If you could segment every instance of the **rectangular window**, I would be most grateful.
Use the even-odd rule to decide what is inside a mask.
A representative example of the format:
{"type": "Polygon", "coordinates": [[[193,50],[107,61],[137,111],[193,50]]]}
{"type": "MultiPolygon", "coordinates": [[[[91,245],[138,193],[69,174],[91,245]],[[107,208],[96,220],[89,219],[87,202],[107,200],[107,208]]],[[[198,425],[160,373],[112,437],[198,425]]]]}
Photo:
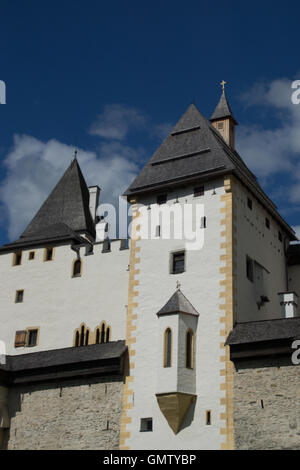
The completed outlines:
{"type": "Polygon", "coordinates": [[[155,237],[160,237],[161,232],[161,228],[160,225],[158,225],[156,226],[155,237]]]}
{"type": "Polygon", "coordinates": [[[268,229],[270,229],[270,221],[267,217],[265,220],[265,224],[268,229]]]}
{"type": "Polygon", "coordinates": [[[140,432],[149,432],[153,431],[153,422],[152,418],[141,418],[140,427],[140,432]]]}
{"type": "Polygon", "coordinates": [[[205,217],[201,217],[200,229],[201,228],[206,228],[206,217],[204,216],[205,217]]]}
{"type": "Polygon", "coordinates": [[[219,129],[223,129],[224,127],[224,123],[222,122],[218,122],[217,125],[218,130],[219,129]]]}
{"type": "Polygon", "coordinates": [[[207,411],[206,412],[206,425],[211,425],[211,411],[209,410],[207,411]]]}
{"type": "Polygon", "coordinates": [[[204,194],[204,186],[197,186],[199,187],[195,187],[194,190],[194,197],[196,197],[203,196],[204,194]]]}
{"type": "Polygon", "coordinates": [[[13,254],[13,266],[21,265],[22,257],[22,252],[20,251],[13,254]]]}
{"type": "Polygon", "coordinates": [[[252,210],[252,201],[249,197],[247,200],[247,204],[249,209],[252,210]]]}
{"type": "Polygon", "coordinates": [[[36,346],[37,344],[38,330],[36,329],[31,329],[29,330],[28,331],[28,341],[27,346],[30,347],[36,346]]]}
{"type": "Polygon", "coordinates": [[[184,272],[185,264],[185,253],[183,252],[172,253],[172,260],[171,273],[176,274],[178,274],[184,272]]]}
{"type": "Polygon", "coordinates": [[[15,348],[20,347],[24,347],[26,344],[26,339],[27,331],[25,330],[19,330],[21,331],[16,331],[15,336],[15,348]]]}
{"type": "Polygon", "coordinates": [[[278,232],[278,238],[281,243],[282,241],[282,234],[279,230],[278,232]]]}
{"type": "Polygon", "coordinates": [[[44,257],[44,261],[48,261],[53,260],[53,247],[47,247],[49,248],[45,248],[44,257]]]}
{"type": "Polygon", "coordinates": [[[35,257],[35,252],[34,251],[30,251],[29,254],[28,258],[29,260],[33,260],[35,257]]]}
{"type": "Polygon", "coordinates": [[[18,290],[16,291],[15,302],[17,303],[21,303],[23,302],[24,294],[24,290],[18,290]]]}
{"type": "Polygon", "coordinates": [[[248,279],[252,282],[253,282],[253,260],[248,256],[246,256],[246,274],[248,279]]]}
{"type": "Polygon", "coordinates": [[[157,198],[157,204],[162,205],[160,204],[165,204],[167,201],[167,194],[162,194],[164,195],[158,195],[157,198]]]}

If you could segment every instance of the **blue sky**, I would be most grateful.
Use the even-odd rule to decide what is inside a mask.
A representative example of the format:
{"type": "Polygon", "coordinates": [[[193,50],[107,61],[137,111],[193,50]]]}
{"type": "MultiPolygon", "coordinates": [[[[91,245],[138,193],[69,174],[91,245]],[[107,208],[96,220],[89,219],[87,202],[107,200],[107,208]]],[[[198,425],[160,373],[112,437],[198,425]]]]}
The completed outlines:
{"type": "Polygon", "coordinates": [[[76,144],[79,149],[78,158],[89,184],[98,184],[102,189],[102,201],[114,201],[151,155],[167,132],[193,100],[204,115],[209,117],[218,101],[221,89],[219,83],[223,79],[227,81],[227,95],[239,125],[237,129],[237,146],[241,155],[258,177],[263,187],[273,199],[288,222],[298,230],[300,205],[300,106],[290,104],[291,82],[300,78],[298,56],[300,4],[290,0],[287,7],[280,2],[252,1],[250,9],[242,2],[160,1],[140,2],[65,1],[2,0],[0,6],[0,79],[5,81],[7,89],[7,104],[0,107],[0,243],[17,238],[70,162],[76,144]]]}

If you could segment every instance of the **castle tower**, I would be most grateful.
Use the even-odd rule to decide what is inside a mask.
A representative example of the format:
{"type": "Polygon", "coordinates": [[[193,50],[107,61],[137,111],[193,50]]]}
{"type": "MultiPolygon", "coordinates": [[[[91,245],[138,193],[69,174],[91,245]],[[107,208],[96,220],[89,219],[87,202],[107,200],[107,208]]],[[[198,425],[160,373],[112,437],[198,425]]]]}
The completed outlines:
{"type": "Polygon", "coordinates": [[[126,343],[129,349],[129,372],[124,389],[120,442],[120,449],[234,449],[234,417],[233,413],[234,387],[234,369],[226,339],[236,321],[274,318],[274,312],[281,317],[277,291],[286,290],[285,267],[285,252],[280,245],[277,234],[295,240],[294,233],[278,214],[274,205],[263,192],[256,179],[233,148],[235,121],[223,90],[222,96],[210,123],[192,103],[125,193],[132,206],[133,214],[126,343]],[[197,236],[198,243],[191,246],[189,222],[197,236]],[[275,230],[277,241],[273,240],[266,223],[275,230]],[[183,221],[184,230],[179,237],[180,225],[179,220],[183,221]],[[220,134],[218,123],[222,123],[224,132],[220,134]],[[175,291],[177,281],[182,286],[175,291]]]}

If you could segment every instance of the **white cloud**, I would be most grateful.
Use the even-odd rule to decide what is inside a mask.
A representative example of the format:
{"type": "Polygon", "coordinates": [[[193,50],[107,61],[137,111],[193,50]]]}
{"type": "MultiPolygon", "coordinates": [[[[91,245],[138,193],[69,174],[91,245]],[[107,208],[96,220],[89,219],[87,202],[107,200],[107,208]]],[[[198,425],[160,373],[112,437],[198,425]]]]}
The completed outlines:
{"type": "MultiPolygon", "coordinates": [[[[10,239],[16,239],[26,226],[54,187],[73,158],[74,152],[74,147],[62,143],[54,139],[44,142],[27,135],[15,135],[14,143],[4,162],[7,172],[6,178],[2,183],[0,191],[0,200],[5,207],[8,217],[8,235],[10,239]]],[[[119,195],[128,186],[135,176],[138,170],[137,165],[134,161],[135,151],[129,147],[116,146],[104,144],[99,147],[99,152],[90,152],[79,149],[78,154],[78,160],[88,185],[97,184],[101,187],[101,201],[116,203],[119,195]]]]}
{"type": "Polygon", "coordinates": [[[146,122],[146,117],[138,110],[117,104],[113,104],[104,106],[104,111],[99,115],[97,119],[92,125],[90,129],[90,134],[99,136],[103,138],[109,139],[122,140],[126,137],[130,130],[144,127],[146,122]]]}
{"type": "Polygon", "coordinates": [[[270,183],[272,176],[285,174],[291,182],[286,190],[285,203],[287,199],[294,203],[300,203],[300,105],[294,105],[290,99],[293,91],[291,87],[292,81],[282,77],[269,83],[256,83],[248,92],[243,95],[242,99],[247,107],[253,106],[259,107],[266,125],[262,127],[248,126],[240,126],[237,135],[237,146],[246,162],[253,172],[263,179],[266,184],[270,183]],[[274,127],[274,117],[278,124],[274,127]]]}

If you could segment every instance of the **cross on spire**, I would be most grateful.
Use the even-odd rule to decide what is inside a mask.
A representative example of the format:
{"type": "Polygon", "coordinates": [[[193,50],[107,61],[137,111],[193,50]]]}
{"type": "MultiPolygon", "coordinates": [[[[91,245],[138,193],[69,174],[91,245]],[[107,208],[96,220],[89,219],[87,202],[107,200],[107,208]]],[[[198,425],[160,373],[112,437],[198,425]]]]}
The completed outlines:
{"type": "Polygon", "coordinates": [[[225,89],[225,85],[227,82],[223,80],[220,82],[220,83],[222,87],[222,90],[224,93],[225,89]]]}

